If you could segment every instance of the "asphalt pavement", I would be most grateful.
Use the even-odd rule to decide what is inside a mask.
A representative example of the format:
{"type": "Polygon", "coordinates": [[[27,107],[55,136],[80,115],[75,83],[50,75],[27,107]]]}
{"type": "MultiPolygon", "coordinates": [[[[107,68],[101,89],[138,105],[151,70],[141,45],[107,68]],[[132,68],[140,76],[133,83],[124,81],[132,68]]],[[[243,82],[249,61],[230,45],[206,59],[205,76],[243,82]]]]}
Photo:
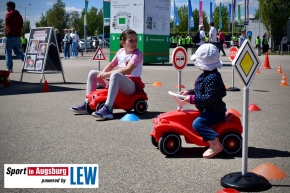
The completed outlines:
{"type": "MultiPolygon", "coordinates": [[[[146,85],[145,90],[148,96],[148,111],[145,115],[139,116],[141,120],[136,122],[125,122],[120,120],[127,113],[122,110],[115,110],[115,120],[99,121],[89,115],[77,115],[69,110],[70,106],[77,105],[85,99],[85,89],[88,72],[93,69],[98,69],[99,61],[92,61],[93,52],[88,52],[76,59],[62,60],[63,69],[66,82],[64,83],[61,74],[49,74],[45,75],[49,85],[50,92],[42,93],[42,86],[39,82],[41,74],[23,73],[23,83],[20,83],[22,64],[21,60],[14,60],[14,73],[10,74],[11,86],[0,90],[0,168],[3,174],[4,164],[99,164],[99,189],[3,189],[4,177],[0,174],[0,192],[149,192],[166,192],[215,193],[223,188],[220,184],[222,177],[230,173],[242,171],[242,155],[233,156],[219,155],[212,159],[203,159],[202,154],[207,148],[188,144],[182,139],[182,147],[178,155],[171,157],[166,157],[152,145],[149,134],[153,129],[152,119],[161,113],[176,109],[177,105],[171,96],[167,94],[169,90],[177,92],[178,73],[171,63],[144,65],[142,79],[146,85]],[[151,86],[156,80],[163,84],[159,87],[151,86]]],[[[259,56],[261,63],[260,74],[256,74],[250,88],[249,102],[260,107],[262,111],[249,112],[249,124],[247,172],[264,163],[272,163],[288,175],[284,179],[270,180],[272,188],[264,192],[283,193],[290,192],[290,118],[289,114],[290,106],[290,87],[279,86],[283,75],[277,73],[278,67],[281,63],[283,72],[290,78],[290,56],[269,56],[270,65],[272,69],[262,69],[266,55],[259,56]]],[[[228,109],[234,109],[243,114],[243,85],[235,72],[235,86],[242,90],[237,92],[228,92],[224,99],[228,109]]],[[[189,60],[189,64],[182,72],[182,83],[186,89],[193,88],[194,81],[201,72],[189,60]]],[[[226,86],[232,86],[232,70],[231,63],[228,57],[220,57],[224,64],[220,71],[226,86]]],[[[107,60],[99,63],[101,69],[108,64],[109,49],[103,49],[107,60]]],[[[0,69],[6,69],[5,60],[0,60],[0,69]]],[[[185,105],[185,109],[196,108],[192,105],[185,105]]],[[[5,53],[0,49],[0,56],[5,53]]]]}

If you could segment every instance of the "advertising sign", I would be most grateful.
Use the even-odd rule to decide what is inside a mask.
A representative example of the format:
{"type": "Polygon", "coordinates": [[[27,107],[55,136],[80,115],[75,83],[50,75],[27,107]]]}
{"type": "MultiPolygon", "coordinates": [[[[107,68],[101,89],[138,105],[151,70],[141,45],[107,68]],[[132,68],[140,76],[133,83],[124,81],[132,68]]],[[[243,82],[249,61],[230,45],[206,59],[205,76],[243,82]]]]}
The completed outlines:
{"type": "Polygon", "coordinates": [[[135,31],[138,35],[138,49],[143,53],[144,59],[144,63],[152,63],[169,62],[169,47],[170,43],[169,39],[170,27],[170,0],[137,0],[133,1],[119,0],[111,0],[111,21],[110,27],[111,31],[110,42],[110,59],[112,59],[117,51],[120,49],[120,41],[119,39],[122,32],[127,29],[131,29],[135,31]]]}
{"type": "Polygon", "coordinates": [[[24,62],[22,70],[20,82],[22,81],[23,73],[25,72],[38,73],[42,73],[41,79],[41,83],[44,76],[44,71],[50,71],[61,72],[63,76],[64,82],[65,82],[63,71],[62,64],[59,53],[58,45],[54,31],[54,28],[50,27],[41,27],[39,28],[33,28],[30,30],[29,39],[25,54],[24,62]]]}

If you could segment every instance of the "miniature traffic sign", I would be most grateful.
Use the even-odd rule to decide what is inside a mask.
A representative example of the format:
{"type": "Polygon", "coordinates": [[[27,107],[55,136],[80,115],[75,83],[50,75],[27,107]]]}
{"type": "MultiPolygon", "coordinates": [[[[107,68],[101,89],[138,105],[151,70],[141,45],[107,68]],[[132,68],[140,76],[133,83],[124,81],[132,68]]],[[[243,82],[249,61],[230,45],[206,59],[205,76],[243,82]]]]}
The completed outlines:
{"type": "Polygon", "coordinates": [[[172,60],[174,68],[178,70],[178,92],[180,92],[181,88],[181,70],[183,70],[187,65],[187,61],[188,55],[187,57],[187,52],[184,47],[178,46],[173,51],[172,56],[172,60]]]}
{"type": "Polygon", "coordinates": [[[94,54],[93,60],[100,60],[98,61],[102,60],[106,60],[105,56],[102,51],[101,47],[99,46],[96,51],[95,56],[94,54]]]}
{"type": "MultiPolygon", "coordinates": [[[[230,48],[229,53],[229,59],[232,61],[235,59],[236,55],[238,52],[238,48],[234,46],[230,48]]],[[[240,89],[234,86],[234,68],[233,66],[232,73],[232,87],[227,88],[226,90],[229,91],[240,91],[240,89]]]]}
{"type": "Polygon", "coordinates": [[[226,188],[233,188],[239,191],[248,192],[258,192],[270,189],[271,185],[265,177],[256,174],[252,172],[247,172],[247,168],[248,164],[247,162],[248,156],[248,116],[249,108],[248,110],[249,98],[249,87],[255,75],[257,70],[259,69],[260,63],[259,59],[253,49],[249,40],[247,39],[242,45],[237,54],[232,64],[236,69],[244,84],[243,113],[243,136],[242,159],[242,172],[235,172],[224,176],[221,180],[221,185],[226,188]]]}
{"type": "Polygon", "coordinates": [[[232,62],[234,60],[236,55],[238,52],[238,48],[234,46],[230,48],[229,53],[229,58],[232,62]]]}
{"type": "Polygon", "coordinates": [[[234,66],[243,82],[243,83],[247,88],[250,85],[255,75],[257,70],[259,69],[260,63],[258,56],[257,56],[255,51],[253,49],[249,40],[245,40],[245,41],[242,46],[239,50],[234,60],[233,62],[232,60],[232,65],[234,66]]]}
{"type": "Polygon", "coordinates": [[[187,63],[187,53],[184,47],[179,46],[177,47],[173,50],[172,57],[173,66],[178,70],[182,70],[186,67],[187,63]]]}

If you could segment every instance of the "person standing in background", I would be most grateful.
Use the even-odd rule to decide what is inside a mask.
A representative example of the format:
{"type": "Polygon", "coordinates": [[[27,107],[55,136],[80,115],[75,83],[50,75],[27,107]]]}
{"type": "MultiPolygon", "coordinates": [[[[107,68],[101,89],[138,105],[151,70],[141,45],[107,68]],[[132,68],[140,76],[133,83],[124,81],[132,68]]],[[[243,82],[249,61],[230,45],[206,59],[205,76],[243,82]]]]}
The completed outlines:
{"type": "Polygon", "coordinates": [[[62,41],[62,38],[60,34],[59,35],[59,30],[57,29],[55,29],[56,40],[58,45],[59,52],[61,53],[62,51],[61,45],[62,41]]]}
{"type": "Polygon", "coordinates": [[[26,52],[27,42],[27,37],[26,39],[24,35],[22,35],[21,40],[20,38],[23,50],[23,54],[24,53],[26,52]]]}
{"type": "Polygon", "coordinates": [[[14,2],[9,1],[6,5],[7,13],[5,18],[4,33],[4,34],[6,38],[5,48],[6,56],[6,63],[7,71],[10,71],[10,73],[14,73],[13,72],[12,49],[13,50],[15,55],[19,57],[23,62],[24,60],[24,54],[20,52],[20,38],[22,34],[23,23],[23,19],[19,12],[20,11],[15,10],[15,6],[16,6],[14,2]]]}
{"type": "Polygon", "coordinates": [[[214,23],[212,22],[210,22],[210,26],[211,26],[209,33],[209,42],[216,46],[217,46],[217,31],[215,27],[214,28],[214,23]]]}
{"type": "Polygon", "coordinates": [[[223,53],[222,57],[223,56],[226,56],[225,52],[223,48],[223,45],[225,41],[225,36],[221,30],[219,29],[218,30],[219,47],[219,54],[221,50],[223,53]]]}
{"type": "Polygon", "coordinates": [[[72,49],[72,57],[74,58],[78,57],[78,54],[77,45],[79,41],[79,37],[74,28],[72,28],[71,33],[72,31],[71,36],[73,40],[71,47],[72,49]]]}

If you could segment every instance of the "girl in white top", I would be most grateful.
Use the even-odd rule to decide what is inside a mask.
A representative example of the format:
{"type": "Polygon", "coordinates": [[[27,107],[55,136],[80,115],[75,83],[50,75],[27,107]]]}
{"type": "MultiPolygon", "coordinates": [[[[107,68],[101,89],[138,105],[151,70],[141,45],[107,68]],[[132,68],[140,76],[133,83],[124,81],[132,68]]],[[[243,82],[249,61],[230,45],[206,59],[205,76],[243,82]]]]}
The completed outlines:
{"type": "MultiPolygon", "coordinates": [[[[123,31],[120,37],[120,44],[121,48],[116,54],[112,61],[104,68],[102,72],[95,70],[90,70],[87,81],[86,95],[95,90],[98,83],[105,87],[106,85],[103,79],[110,79],[107,99],[103,108],[95,112],[91,115],[100,119],[113,119],[113,111],[112,107],[115,99],[119,90],[126,95],[134,94],[137,90],[142,90],[145,86],[140,77],[142,73],[143,61],[143,56],[141,52],[137,47],[137,33],[130,29],[123,31]],[[113,70],[118,64],[119,69],[113,70]]],[[[75,112],[80,113],[86,114],[87,112],[86,108],[87,100],[79,106],[72,107],[69,109],[75,112]]]]}

